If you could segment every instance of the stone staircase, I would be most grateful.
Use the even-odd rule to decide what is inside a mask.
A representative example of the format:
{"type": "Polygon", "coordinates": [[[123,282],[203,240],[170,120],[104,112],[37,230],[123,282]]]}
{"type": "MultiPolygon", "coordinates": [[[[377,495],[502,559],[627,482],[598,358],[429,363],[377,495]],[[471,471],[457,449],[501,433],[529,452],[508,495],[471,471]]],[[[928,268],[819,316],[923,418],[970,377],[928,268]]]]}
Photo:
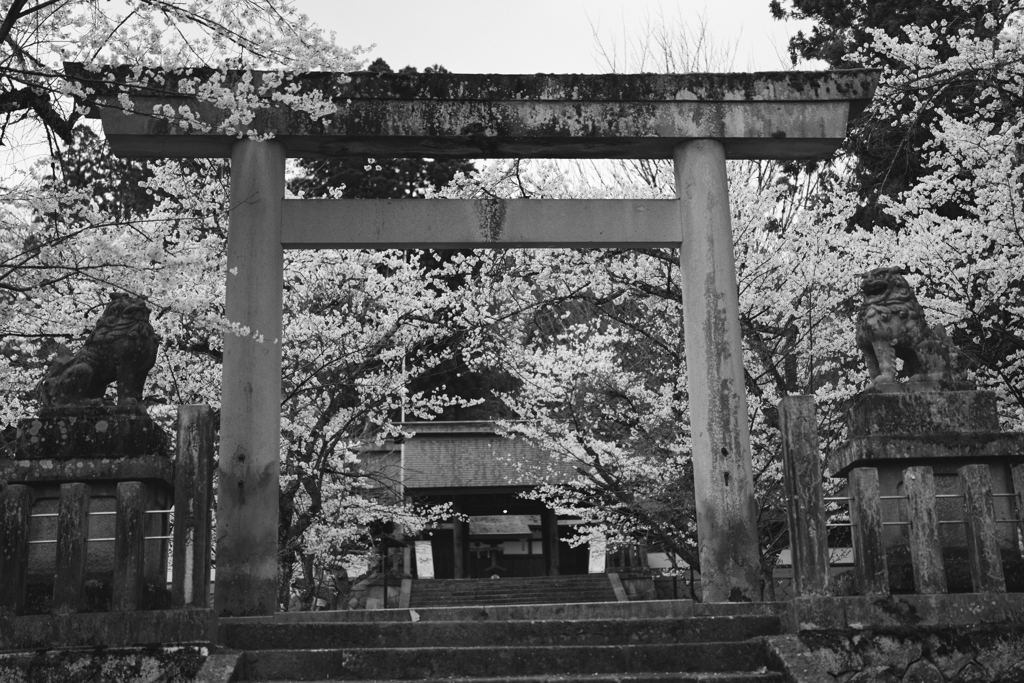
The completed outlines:
{"type": "Polygon", "coordinates": [[[524,577],[520,578],[412,580],[409,608],[487,605],[570,603],[613,602],[617,599],[608,574],[594,574],[551,577],[524,577]]]}
{"type": "Polygon", "coordinates": [[[758,614],[749,606],[723,605],[720,613],[682,601],[654,601],[631,603],[582,603],[450,608],[431,608],[281,614],[274,617],[221,619],[218,638],[224,649],[245,651],[235,681],[398,681],[482,683],[669,683],[782,683],[782,675],[773,671],[763,638],[780,632],[779,618],[767,612],[758,614]]]}

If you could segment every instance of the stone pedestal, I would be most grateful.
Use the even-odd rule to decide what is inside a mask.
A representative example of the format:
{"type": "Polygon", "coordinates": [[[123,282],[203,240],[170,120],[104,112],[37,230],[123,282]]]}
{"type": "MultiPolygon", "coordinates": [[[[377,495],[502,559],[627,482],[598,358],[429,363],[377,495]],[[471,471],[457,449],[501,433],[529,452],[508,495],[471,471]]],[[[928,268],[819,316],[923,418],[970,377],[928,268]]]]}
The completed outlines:
{"type": "MultiPolygon", "coordinates": [[[[56,538],[60,485],[72,482],[86,483],[90,489],[90,513],[111,513],[99,515],[90,514],[88,538],[93,539],[110,539],[114,537],[117,483],[135,480],[144,484],[145,510],[168,510],[173,504],[174,467],[167,433],[141,409],[99,405],[45,408],[39,416],[19,422],[11,458],[0,458],[0,480],[29,486],[32,493],[30,540],[43,541],[56,538]]],[[[30,583],[53,582],[56,543],[33,543],[29,545],[28,575],[30,583]]],[[[86,572],[88,577],[109,581],[113,570],[114,546],[113,541],[94,541],[87,544],[86,572]]],[[[145,542],[145,576],[148,581],[162,587],[166,584],[167,540],[161,539],[145,542]]],[[[145,536],[167,536],[168,515],[146,515],[145,536]]]]}
{"type": "MultiPolygon", "coordinates": [[[[987,464],[990,470],[993,494],[1013,493],[1010,465],[1024,460],[1024,434],[999,432],[995,393],[975,390],[919,391],[909,384],[894,384],[882,391],[870,390],[855,396],[847,413],[848,441],[827,456],[827,465],[833,477],[845,477],[855,467],[874,467],[878,469],[881,496],[904,495],[902,471],[907,467],[925,465],[933,467],[939,520],[964,520],[964,499],[938,497],[946,494],[961,495],[957,469],[967,464],[987,464]]],[[[966,549],[965,527],[960,524],[941,524],[940,537],[944,549],[966,549]]],[[[1020,556],[1014,524],[999,523],[997,531],[1004,558],[1020,556]]],[[[883,522],[908,521],[906,500],[881,500],[883,522]]],[[[888,548],[907,545],[908,526],[885,526],[884,537],[888,548]]],[[[1011,497],[995,495],[996,520],[1006,520],[1015,518],[1011,497]]]]}

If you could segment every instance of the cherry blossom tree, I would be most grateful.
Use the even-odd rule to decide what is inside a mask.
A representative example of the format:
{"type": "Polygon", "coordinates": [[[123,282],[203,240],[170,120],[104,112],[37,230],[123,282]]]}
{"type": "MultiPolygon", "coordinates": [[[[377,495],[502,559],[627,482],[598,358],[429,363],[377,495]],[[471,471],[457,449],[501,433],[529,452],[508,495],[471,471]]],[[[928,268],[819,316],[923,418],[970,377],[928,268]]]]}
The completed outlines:
{"type": "MultiPolygon", "coordinates": [[[[209,121],[182,107],[152,113],[229,135],[262,135],[250,126],[257,111],[273,103],[319,118],[335,106],[313,95],[282,93],[287,76],[252,82],[250,69],[351,71],[359,67],[359,50],[342,49],[282,0],[252,0],[200,3],[127,0],[123,3],[61,2],[6,2],[0,58],[0,108],[5,142],[17,150],[0,186],[0,293],[2,297],[0,374],[5,396],[0,428],[36,413],[32,390],[59,345],[77,346],[113,291],[129,291],[146,298],[163,344],[145,396],[151,416],[168,425],[178,404],[204,402],[219,410],[222,335],[249,333],[223,317],[228,186],[227,162],[215,160],[141,162],[114,160],[83,115],[97,102],[131,109],[133,87],[156,85],[190,91],[216,113],[209,121]],[[121,83],[106,82],[98,67],[120,67],[121,83]],[[65,62],[78,62],[68,77],[65,62]]],[[[408,392],[408,382],[445,360],[445,352],[429,342],[443,332],[439,313],[448,303],[418,260],[398,252],[318,251],[286,253],[283,431],[280,507],[281,601],[286,606],[296,570],[304,576],[303,606],[311,604],[314,579],[325,570],[341,566],[356,576],[374,565],[371,523],[391,522],[413,533],[443,511],[411,508],[392,494],[396,483],[365,458],[397,432],[400,414],[429,418],[451,402],[439,392],[408,392]]]]}

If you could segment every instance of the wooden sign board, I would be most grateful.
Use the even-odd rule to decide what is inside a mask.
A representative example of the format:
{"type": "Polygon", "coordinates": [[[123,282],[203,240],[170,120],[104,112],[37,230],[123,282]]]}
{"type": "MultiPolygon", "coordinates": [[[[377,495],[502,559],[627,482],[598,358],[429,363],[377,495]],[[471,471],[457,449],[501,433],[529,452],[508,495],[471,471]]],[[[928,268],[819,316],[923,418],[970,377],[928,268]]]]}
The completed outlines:
{"type": "Polygon", "coordinates": [[[434,579],[434,569],[432,551],[432,545],[430,540],[416,540],[414,544],[417,575],[418,579],[434,579]]]}
{"type": "Polygon", "coordinates": [[[519,538],[530,537],[532,533],[529,524],[539,524],[539,517],[535,515],[489,515],[487,516],[471,516],[470,521],[470,537],[477,537],[483,536],[488,537],[519,538]]]}
{"type": "Polygon", "coordinates": [[[605,537],[595,537],[590,540],[589,547],[590,550],[589,559],[588,573],[604,573],[606,568],[606,551],[607,543],[605,537]]]}

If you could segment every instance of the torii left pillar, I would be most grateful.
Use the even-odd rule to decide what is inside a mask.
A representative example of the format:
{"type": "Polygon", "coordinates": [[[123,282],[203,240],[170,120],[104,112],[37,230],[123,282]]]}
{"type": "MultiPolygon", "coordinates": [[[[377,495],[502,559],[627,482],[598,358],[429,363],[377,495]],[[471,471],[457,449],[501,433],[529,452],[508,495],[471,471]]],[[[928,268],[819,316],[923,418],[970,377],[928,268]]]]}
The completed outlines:
{"type": "Polygon", "coordinates": [[[285,147],[280,142],[241,140],[234,143],[231,154],[231,183],[227,256],[226,318],[244,329],[225,334],[224,345],[217,521],[215,608],[221,616],[245,616],[275,613],[277,604],[278,524],[282,334],[283,254],[281,245],[282,205],[285,188],[285,147]]]}

